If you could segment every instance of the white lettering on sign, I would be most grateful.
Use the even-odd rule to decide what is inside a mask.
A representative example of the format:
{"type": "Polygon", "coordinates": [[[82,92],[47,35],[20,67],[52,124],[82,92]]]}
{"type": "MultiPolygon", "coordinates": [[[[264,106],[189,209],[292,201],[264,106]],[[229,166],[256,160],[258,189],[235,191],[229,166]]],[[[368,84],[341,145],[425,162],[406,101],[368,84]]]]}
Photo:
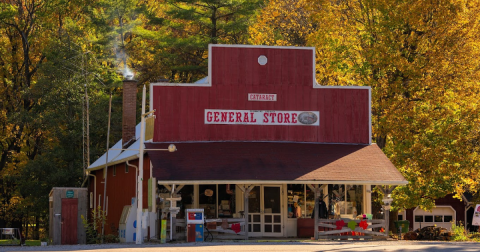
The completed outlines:
{"type": "Polygon", "coordinates": [[[249,93],[248,96],[248,101],[277,101],[277,95],[275,94],[263,94],[253,93],[249,93]]]}
{"type": "Polygon", "coordinates": [[[204,116],[205,124],[233,124],[256,125],[296,125],[319,126],[319,111],[268,111],[246,110],[229,110],[209,109],[205,109],[205,114],[204,116]]]}

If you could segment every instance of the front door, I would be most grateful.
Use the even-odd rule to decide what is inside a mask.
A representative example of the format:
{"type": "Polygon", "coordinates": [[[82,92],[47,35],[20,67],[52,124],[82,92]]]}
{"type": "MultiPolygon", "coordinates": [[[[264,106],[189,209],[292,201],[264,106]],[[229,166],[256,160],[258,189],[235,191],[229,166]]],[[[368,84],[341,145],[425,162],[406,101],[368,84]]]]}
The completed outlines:
{"type": "Polygon", "coordinates": [[[249,224],[249,236],[261,236],[268,237],[283,236],[282,210],[281,193],[281,186],[273,186],[269,185],[267,186],[255,186],[251,191],[249,197],[249,214],[248,218],[249,224]]]}
{"type": "Polygon", "coordinates": [[[77,228],[78,216],[77,218],[78,210],[78,198],[62,198],[61,205],[62,203],[61,209],[62,207],[61,218],[61,244],[78,244],[77,237],[77,228]]]}

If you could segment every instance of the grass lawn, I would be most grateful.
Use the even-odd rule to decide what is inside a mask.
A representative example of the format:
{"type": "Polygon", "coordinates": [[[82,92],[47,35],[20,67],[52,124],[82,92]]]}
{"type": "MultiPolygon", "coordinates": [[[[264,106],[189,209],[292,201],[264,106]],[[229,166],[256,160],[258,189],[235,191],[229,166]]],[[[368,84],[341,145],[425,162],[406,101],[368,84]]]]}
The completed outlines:
{"type": "MultiPolygon", "coordinates": [[[[0,246],[5,245],[19,245],[20,241],[20,240],[16,239],[18,240],[0,240],[0,246]]],[[[25,243],[26,246],[39,246],[41,245],[40,240],[26,240],[25,243]]]]}

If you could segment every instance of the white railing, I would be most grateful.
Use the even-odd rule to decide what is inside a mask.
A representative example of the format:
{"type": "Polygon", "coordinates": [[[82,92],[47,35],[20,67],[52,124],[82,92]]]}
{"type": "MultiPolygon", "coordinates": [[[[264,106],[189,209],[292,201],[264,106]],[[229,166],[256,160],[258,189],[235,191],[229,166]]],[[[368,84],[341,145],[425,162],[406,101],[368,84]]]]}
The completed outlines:
{"type": "Polygon", "coordinates": [[[319,232],[319,238],[333,238],[331,239],[339,238],[335,236],[360,236],[369,235],[381,237],[385,237],[388,235],[383,232],[375,231],[372,230],[381,229],[381,228],[385,229],[385,220],[377,219],[370,220],[348,219],[320,219],[316,228],[321,227],[319,232]],[[348,225],[350,222],[350,228],[348,225]]]}

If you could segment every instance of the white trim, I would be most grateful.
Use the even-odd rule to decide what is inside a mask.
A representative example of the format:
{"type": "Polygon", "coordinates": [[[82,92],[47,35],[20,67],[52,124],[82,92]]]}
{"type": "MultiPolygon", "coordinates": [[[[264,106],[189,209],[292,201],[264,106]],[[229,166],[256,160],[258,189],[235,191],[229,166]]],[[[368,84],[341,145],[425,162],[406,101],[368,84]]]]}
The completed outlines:
{"type": "Polygon", "coordinates": [[[212,80],[211,81],[212,72],[212,50],[213,44],[209,44],[208,47],[208,63],[207,68],[208,66],[208,72],[207,81],[211,86],[212,80]]]}
{"type": "Polygon", "coordinates": [[[315,82],[313,87],[319,89],[352,89],[371,89],[371,87],[369,86],[324,86],[317,83],[316,84],[315,82]]]}
{"type": "Polygon", "coordinates": [[[278,46],[258,45],[253,45],[235,44],[209,44],[209,50],[213,47],[221,47],[240,48],[259,48],[266,49],[264,48],[279,49],[294,49],[313,50],[315,53],[315,47],[309,47],[285,46],[278,46]]]}
{"type": "Polygon", "coordinates": [[[192,87],[211,87],[211,83],[210,82],[205,84],[199,83],[150,83],[151,86],[175,86],[192,87]]]}
{"type": "Polygon", "coordinates": [[[371,96],[371,88],[369,88],[368,96],[369,104],[368,102],[369,110],[369,114],[368,112],[369,118],[369,144],[372,144],[372,108],[371,103],[372,105],[371,96]]]}
{"type": "Polygon", "coordinates": [[[333,181],[311,180],[156,180],[160,184],[189,184],[193,185],[208,184],[257,184],[265,185],[282,184],[321,184],[319,185],[328,184],[337,184],[360,185],[366,185],[370,184],[379,185],[404,185],[408,184],[408,181],[333,181]]]}

